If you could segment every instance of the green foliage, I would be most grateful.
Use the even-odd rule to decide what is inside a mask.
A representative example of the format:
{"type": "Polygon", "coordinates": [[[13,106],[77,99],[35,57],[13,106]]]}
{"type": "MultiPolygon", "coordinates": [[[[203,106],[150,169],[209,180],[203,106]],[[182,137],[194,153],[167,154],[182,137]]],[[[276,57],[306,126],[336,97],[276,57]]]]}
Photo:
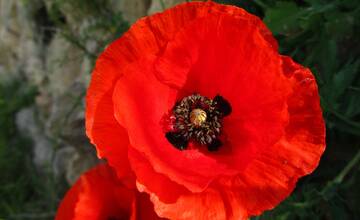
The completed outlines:
{"type": "Polygon", "coordinates": [[[13,117],[15,112],[22,107],[31,104],[36,91],[34,88],[30,88],[25,86],[18,80],[17,81],[5,82],[0,82],[0,122],[1,128],[0,126],[1,131],[0,136],[1,144],[8,137],[15,136],[16,130],[13,117]]]}
{"type": "Polygon", "coordinates": [[[51,219],[54,213],[44,213],[43,210],[55,210],[58,202],[57,199],[60,191],[52,176],[39,173],[35,168],[32,162],[32,152],[31,147],[32,143],[25,137],[20,134],[16,128],[15,121],[15,115],[18,110],[33,103],[36,92],[35,88],[27,86],[22,80],[17,79],[12,82],[0,82],[0,171],[1,175],[0,182],[0,218],[13,219],[22,219],[30,217],[38,219],[51,219]]]}
{"type": "Polygon", "coordinates": [[[359,88],[360,80],[359,76],[360,66],[360,59],[359,30],[360,6],[352,1],[333,1],[307,0],[301,5],[295,3],[295,1],[274,1],[265,12],[265,21],[273,32],[275,36],[279,39],[280,49],[282,53],[291,55],[295,60],[308,66],[312,69],[318,79],[324,112],[329,129],[336,129],[357,135],[360,135],[360,122],[358,117],[360,112],[358,107],[360,103],[359,88]]]}

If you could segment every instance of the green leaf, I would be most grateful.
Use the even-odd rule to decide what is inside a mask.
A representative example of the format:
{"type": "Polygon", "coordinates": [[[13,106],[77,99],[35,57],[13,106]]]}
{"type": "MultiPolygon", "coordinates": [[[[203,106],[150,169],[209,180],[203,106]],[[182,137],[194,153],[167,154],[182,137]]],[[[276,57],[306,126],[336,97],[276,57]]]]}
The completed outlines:
{"type": "Polygon", "coordinates": [[[334,75],[332,84],[332,88],[334,92],[333,99],[338,99],[345,92],[347,88],[351,86],[357,76],[360,65],[360,60],[358,60],[354,62],[350,62],[343,67],[339,72],[334,75]]]}
{"type": "Polygon", "coordinates": [[[360,88],[352,87],[348,87],[348,93],[349,95],[347,104],[347,108],[345,113],[348,118],[351,118],[356,116],[360,114],[360,88]]]}
{"type": "Polygon", "coordinates": [[[266,11],[264,21],[274,34],[285,34],[289,32],[294,30],[299,27],[299,23],[297,22],[303,11],[293,2],[278,1],[276,4],[273,8],[270,8],[266,11]]]}

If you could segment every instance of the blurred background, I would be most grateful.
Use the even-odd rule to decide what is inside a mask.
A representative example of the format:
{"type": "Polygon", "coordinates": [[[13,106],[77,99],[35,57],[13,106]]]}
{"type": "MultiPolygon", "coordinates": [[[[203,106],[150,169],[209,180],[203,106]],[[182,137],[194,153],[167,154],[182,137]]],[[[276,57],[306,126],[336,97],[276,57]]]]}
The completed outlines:
{"type": "MultiPolygon", "coordinates": [[[[53,219],[58,205],[69,186],[75,182],[79,175],[97,162],[94,149],[89,143],[84,131],[84,97],[94,63],[100,52],[112,41],[122,35],[137,18],[162,10],[183,1],[179,0],[0,0],[0,219],[53,219]]],[[[313,174],[302,179],[293,194],[277,208],[252,219],[319,219],[323,220],[352,219],[360,219],[360,40],[360,5],[358,0],[232,0],[222,0],[221,3],[237,5],[262,18],[278,40],[281,54],[290,55],[298,62],[310,68],[316,76],[320,88],[321,100],[327,127],[327,148],[319,167],[313,174]]]]}

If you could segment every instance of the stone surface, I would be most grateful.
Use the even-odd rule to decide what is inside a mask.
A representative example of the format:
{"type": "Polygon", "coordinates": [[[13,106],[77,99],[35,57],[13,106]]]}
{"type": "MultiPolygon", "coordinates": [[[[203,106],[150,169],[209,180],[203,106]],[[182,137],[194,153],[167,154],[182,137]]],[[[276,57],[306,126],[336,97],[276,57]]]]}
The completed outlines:
{"type": "Polygon", "coordinates": [[[53,162],[52,166],[54,175],[58,177],[64,176],[69,184],[74,184],[81,174],[90,168],[95,164],[99,162],[95,156],[90,152],[82,152],[78,150],[72,146],[65,146],[56,151],[53,162]]]}
{"type": "MultiPolygon", "coordinates": [[[[107,11],[98,12],[96,5],[96,0],[84,4],[84,1],[61,0],[57,1],[43,0],[20,1],[14,0],[0,0],[0,80],[6,80],[10,78],[20,78],[37,88],[38,93],[33,107],[20,110],[16,116],[16,123],[20,131],[32,139],[34,143],[33,150],[33,161],[40,170],[52,172],[57,176],[64,176],[69,183],[73,183],[82,172],[98,162],[94,149],[90,144],[84,132],[84,97],[94,63],[96,57],[103,49],[115,36],[117,25],[121,25],[121,21],[117,20],[113,24],[111,19],[102,24],[103,19],[107,19],[107,11]],[[56,23],[52,20],[55,15],[59,17],[56,23]],[[107,25],[115,25],[115,27],[110,27],[107,25]],[[54,8],[58,9],[54,14],[54,8]]],[[[132,24],[140,17],[163,10],[161,0],[108,0],[108,5],[102,6],[115,15],[121,15],[132,24]]],[[[174,0],[163,0],[164,6],[169,7],[184,1],[174,0]]]]}
{"type": "Polygon", "coordinates": [[[26,108],[18,112],[16,116],[16,124],[19,130],[25,135],[32,140],[33,144],[33,160],[36,166],[41,170],[46,170],[51,163],[53,154],[53,146],[48,137],[45,136],[35,118],[35,111],[34,107],[29,107],[31,108],[26,108]]]}
{"type": "Polygon", "coordinates": [[[113,0],[112,3],[118,10],[122,11],[125,19],[129,21],[130,23],[134,23],[137,19],[146,15],[151,3],[151,0],[137,0],[125,1],[121,1],[113,0]]]}
{"type": "Polygon", "coordinates": [[[180,3],[187,2],[184,0],[153,0],[149,9],[148,12],[149,15],[154,14],[154,13],[163,11],[164,9],[172,7],[180,3]]]}

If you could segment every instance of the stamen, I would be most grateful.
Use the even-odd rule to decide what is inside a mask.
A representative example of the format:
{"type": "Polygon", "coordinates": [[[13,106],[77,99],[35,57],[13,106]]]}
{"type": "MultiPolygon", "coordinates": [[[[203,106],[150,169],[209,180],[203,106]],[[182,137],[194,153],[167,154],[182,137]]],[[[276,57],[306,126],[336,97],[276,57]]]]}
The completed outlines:
{"type": "Polygon", "coordinates": [[[201,145],[206,145],[209,151],[216,151],[222,144],[219,138],[221,131],[223,117],[224,117],[230,114],[232,110],[229,102],[219,95],[215,96],[213,100],[198,94],[194,94],[183,98],[181,101],[176,102],[176,104],[169,115],[169,119],[170,125],[168,125],[171,129],[167,130],[165,136],[170,143],[178,149],[183,150],[187,148],[189,142],[195,142],[201,145]]]}

